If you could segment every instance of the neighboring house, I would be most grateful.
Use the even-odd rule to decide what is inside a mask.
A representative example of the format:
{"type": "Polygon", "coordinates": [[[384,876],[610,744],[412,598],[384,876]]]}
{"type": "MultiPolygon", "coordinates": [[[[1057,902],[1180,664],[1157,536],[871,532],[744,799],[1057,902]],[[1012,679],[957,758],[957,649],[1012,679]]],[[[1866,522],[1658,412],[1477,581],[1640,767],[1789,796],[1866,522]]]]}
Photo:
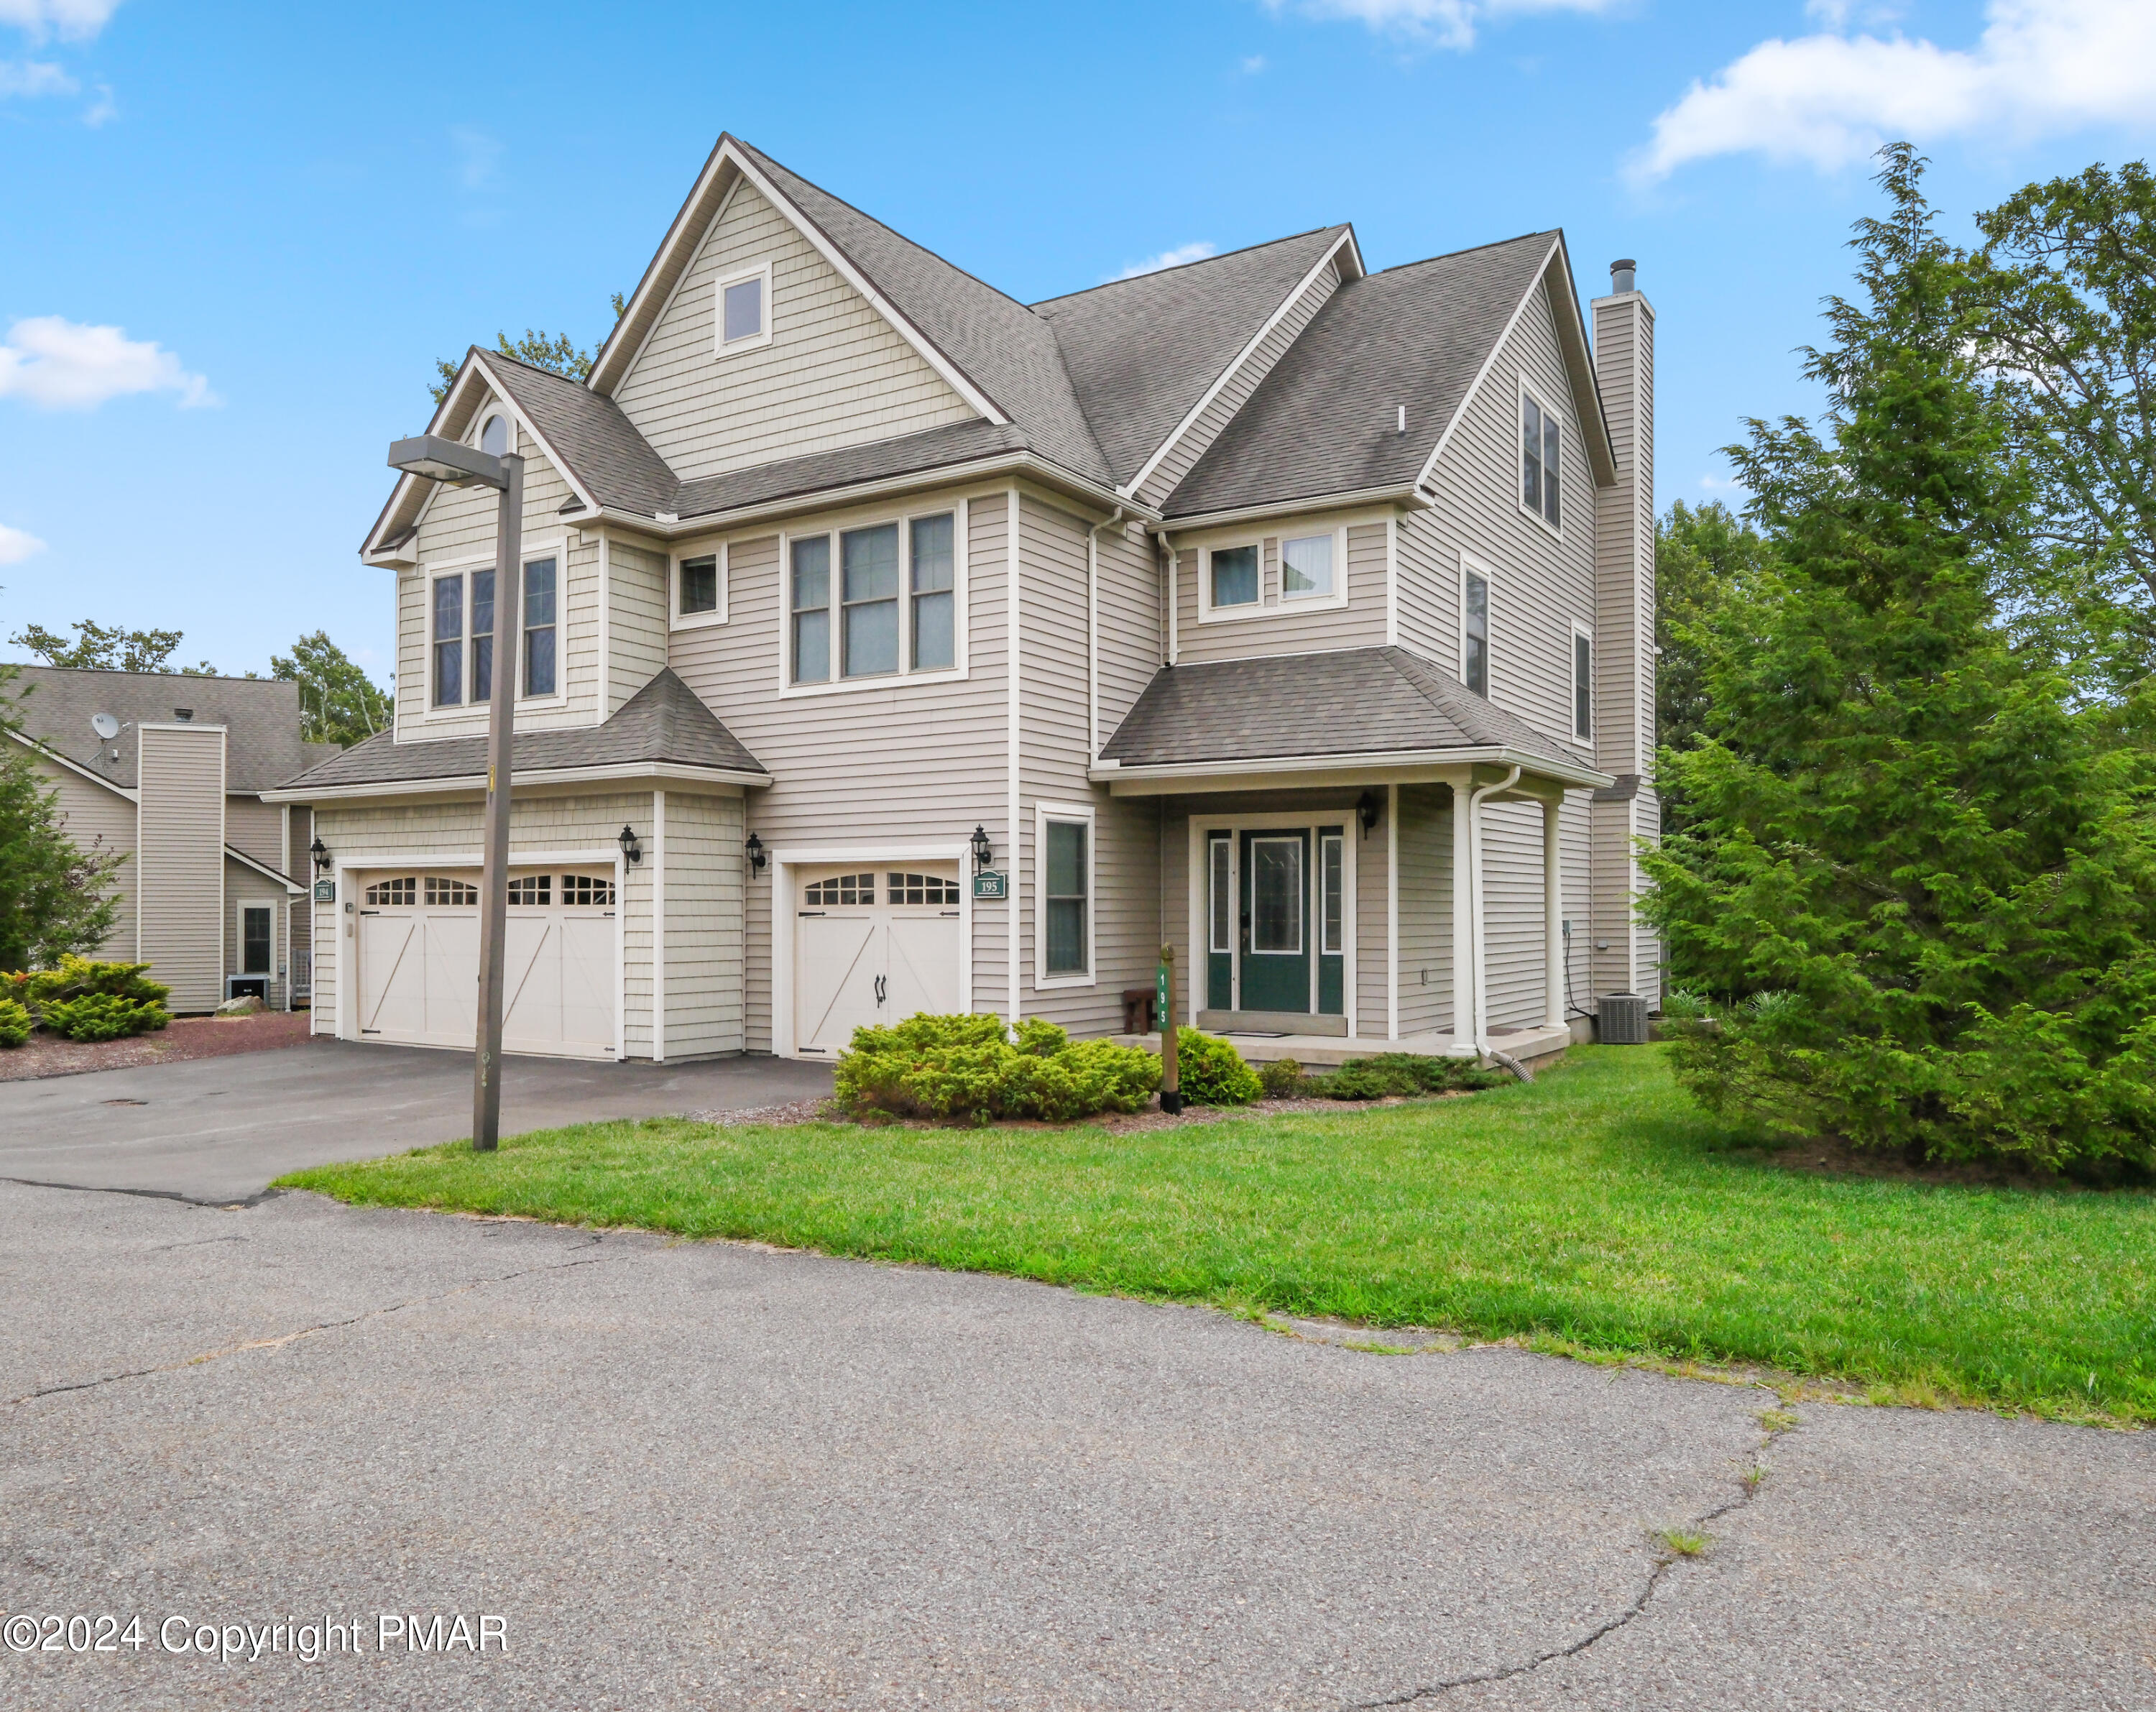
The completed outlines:
{"type": "Polygon", "coordinates": [[[223,677],[24,666],[3,690],[21,725],[13,738],[33,753],[38,769],[57,792],[67,834],[83,848],[126,856],[113,879],[121,913],[97,956],[153,964],[152,978],[171,987],[170,1008],[180,1014],[209,1011],[236,990],[257,985],[268,1004],[285,1010],[308,1000],[311,923],[305,897],[311,819],[306,807],[264,801],[264,790],[337,751],[336,746],[303,743],[296,684],[223,677]]]}
{"type": "Polygon", "coordinates": [[[316,1027],[343,1037],[470,1044],[486,690],[521,595],[512,813],[508,1042],[513,1050],[657,1060],[741,1051],[829,1057],[860,1024],[928,1009],[1045,1018],[1089,1036],[1122,1031],[1127,990],[1151,989],[1163,941],[1178,948],[1186,1019],[1217,1028],[1445,1050],[1541,1049],[1599,993],[1655,990],[1656,949],[1633,913],[1635,839],[1652,835],[1652,311],[1625,273],[1584,321],[1562,234],[1548,230],[1371,275],[1345,224],[1028,306],[962,272],[741,142],[722,136],[584,383],[472,349],[430,429],[527,459],[521,590],[495,587],[495,495],[400,478],[362,553],[397,578],[398,724],[270,795],[315,806],[337,887],[317,916],[316,1027]]]}

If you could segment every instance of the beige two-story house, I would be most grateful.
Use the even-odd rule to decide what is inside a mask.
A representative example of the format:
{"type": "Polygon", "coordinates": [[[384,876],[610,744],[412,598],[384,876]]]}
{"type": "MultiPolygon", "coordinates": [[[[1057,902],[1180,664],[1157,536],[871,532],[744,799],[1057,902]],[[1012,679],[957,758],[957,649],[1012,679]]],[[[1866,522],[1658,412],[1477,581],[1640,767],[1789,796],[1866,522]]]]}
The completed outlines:
{"type": "Polygon", "coordinates": [[[1080,1035],[1116,1034],[1167,943],[1177,949],[1184,1021],[1252,1036],[1462,1052],[1548,1043],[1603,993],[1655,991],[1656,950],[1634,915],[1636,840],[1652,835],[1652,311],[1625,270],[1584,315],[1561,233],[1547,230],[1373,274],[1345,224],[1030,306],[1006,296],[729,136],[712,152],[585,382],[472,349],[429,429],[527,460],[522,559],[509,588],[496,585],[494,494],[399,478],[362,553],[394,578],[399,655],[396,727],[270,794],[312,806],[336,884],[316,908],[315,1026],[350,1038],[469,1046],[473,1037],[485,707],[494,671],[516,673],[508,1043],[521,1051],[657,1060],[742,1051],[829,1057],[860,1025],[932,1009],[1051,1019],[1080,1035]]]}

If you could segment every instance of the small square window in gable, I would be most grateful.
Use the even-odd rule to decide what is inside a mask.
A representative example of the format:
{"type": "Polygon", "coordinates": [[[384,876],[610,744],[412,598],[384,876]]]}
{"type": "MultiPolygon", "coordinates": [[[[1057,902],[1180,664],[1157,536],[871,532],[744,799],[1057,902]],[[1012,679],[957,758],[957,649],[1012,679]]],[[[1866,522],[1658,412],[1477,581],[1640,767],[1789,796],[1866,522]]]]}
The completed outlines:
{"type": "Polygon", "coordinates": [[[769,343],[772,335],[772,264],[767,260],[726,270],[714,281],[713,313],[716,352],[721,357],[769,343]]]}

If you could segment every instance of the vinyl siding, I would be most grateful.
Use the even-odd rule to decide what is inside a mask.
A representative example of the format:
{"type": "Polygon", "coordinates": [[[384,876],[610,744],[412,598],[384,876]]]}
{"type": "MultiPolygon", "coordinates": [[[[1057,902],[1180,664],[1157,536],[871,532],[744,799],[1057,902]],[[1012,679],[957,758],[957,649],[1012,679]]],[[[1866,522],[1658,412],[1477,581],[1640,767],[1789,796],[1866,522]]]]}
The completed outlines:
{"type": "Polygon", "coordinates": [[[1314,512],[1308,517],[1267,523],[1243,532],[1207,532],[1199,537],[1174,538],[1178,548],[1176,655],[1178,664],[1381,645],[1386,641],[1387,527],[1383,521],[1361,521],[1348,527],[1346,548],[1347,604],[1340,607],[1312,607],[1281,601],[1280,542],[1334,529],[1338,517],[1314,512]],[[1200,622],[1199,579],[1208,574],[1206,550],[1252,542],[1260,544],[1261,612],[1200,622]]]}
{"type": "Polygon", "coordinates": [[[665,794],[665,1056],[670,1061],[744,1049],[743,963],[744,805],[742,799],[669,791],[665,794]]]}
{"type": "Polygon", "coordinates": [[[1399,640],[1458,676],[1460,556],[1471,551],[1491,567],[1490,690],[1491,699],[1556,739],[1571,743],[1572,624],[1594,620],[1596,501],[1546,290],[1540,290],[1502,345],[1479,392],[1468,405],[1433,474],[1439,501],[1433,510],[1410,513],[1401,523],[1399,640]],[[1522,375],[1541,404],[1559,414],[1563,440],[1560,462],[1560,532],[1554,534],[1517,503],[1519,382],[1522,375]]]}
{"type": "Polygon", "coordinates": [[[1399,789],[1400,908],[1400,1026],[1403,1034],[1450,1030],[1453,1025],[1451,946],[1453,862],[1452,792],[1440,785],[1414,785],[1399,789]]]}
{"type": "Polygon", "coordinates": [[[607,644],[608,667],[604,717],[610,717],[662,669],[667,661],[667,591],[670,562],[665,553],[616,539],[608,543],[607,554],[610,565],[607,644]]]}
{"type": "MultiPolygon", "coordinates": [[[[307,1001],[311,984],[312,907],[305,898],[295,900],[287,916],[287,955],[294,992],[294,1002],[307,1001]]],[[[302,804],[290,806],[290,825],[291,877],[311,889],[316,876],[309,848],[313,836],[311,809],[302,804]]]]}
{"type": "MultiPolygon", "coordinates": [[[[424,872],[427,857],[474,853],[481,849],[483,801],[474,797],[449,801],[405,801],[368,805],[318,805],[316,814],[322,841],[335,851],[347,882],[337,902],[314,906],[314,1033],[335,1034],[340,1026],[337,1000],[354,918],[343,906],[353,901],[352,877],[367,871],[401,866],[424,872]]],[[[652,794],[648,790],[517,798],[511,805],[511,861],[516,864],[524,851],[580,850],[613,852],[622,825],[631,824],[649,841],[652,824],[652,794]]],[[[629,866],[617,907],[623,911],[624,1033],[629,1057],[651,1056],[651,862],[629,866]]],[[[349,1008],[342,1021],[348,1029],[357,1026],[349,1008]]]]}
{"type": "Polygon", "coordinates": [[[743,183],[727,202],[615,396],[628,416],[677,476],[694,480],[795,455],[878,440],[974,419],[977,414],[766,198],[743,183]],[[772,264],[769,343],[722,357],[715,352],[717,280],[765,260],[772,264]]]}
{"type": "MultiPolygon", "coordinates": [[[[880,680],[871,687],[788,697],[779,693],[785,660],[781,537],[742,537],[731,542],[727,623],[671,632],[669,663],[773,774],[774,785],[752,794],[747,819],[770,851],[882,844],[963,846],[978,824],[993,840],[997,866],[1008,871],[1014,843],[1008,797],[1007,604],[1004,568],[1008,491],[940,491],[906,504],[906,516],[963,508],[961,573],[965,591],[966,675],[959,679],[880,680]]],[[[772,865],[748,882],[746,915],[746,1036],[749,1051],[773,1050],[772,891],[778,870],[772,865]]],[[[973,906],[973,1005],[979,1011],[1006,1010],[1009,903],[983,902],[973,906]]],[[[798,534],[888,521],[901,514],[894,506],[816,515],[790,526],[798,534]]]]}
{"type": "Polygon", "coordinates": [[[62,831],[80,849],[99,854],[121,853],[126,857],[113,875],[110,887],[120,902],[113,928],[94,954],[103,959],[134,960],[136,949],[136,915],[140,871],[136,844],[136,810],[134,801],[34,755],[31,763],[43,781],[55,792],[62,831]]]}
{"type": "MultiPolygon", "coordinates": [[[[557,664],[562,700],[537,705],[520,700],[515,717],[519,730],[590,725],[599,721],[600,561],[596,536],[565,527],[558,509],[573,494],[527,433],[519,430],[518,449],[527,460],[522,527],[523,556],[526,560],[552,553],[559,560],[557,590],[557,664]]],[[[482,735],[487,724],[484,706],[434,710],[429,605],[433,568],[477,554],[492,556],[496,542],[500,496],[490,488],[438,490],[418,527],[417,570],[398,572],[397,582],[398,664],[397,740],[403,742],[482,735]]],[[[506,636],[514,605],[498,597],[497,636],[506,636]]],[[[487,563],[455,564],[465,576],[487,563]]]]}
{"type": "Polygon", "coordinates": [[[281,806],[263,802],[259,796],[229,793],[225,799],[225,842],[266,866],[282,871],[284,829],[281,806]]]}
{"type": "Polygon", "coordinates": [[[1594,311],[1596,366],[1618,469],[1619,483],[1599,495],[1599,609],[1596,615],[1598,749],[1604,770],[1619,774],[1650,772],[1655,738],[1654,657],[1654,509],[1652,479],[1653,323],[1641,301],[1628,297],[1599,304],[1594,311]]]}
{"type": "Polygon", "coordinates": [[[139,958],[151,964],[153,978],[172,989],[168,1004],[175,1013],[205,1013],[222,1000],[225,861],[223,851],[225,733],[222,727],[177,728],[147,727],[140,729],[139,958]]]}
{"type": "Polygon", "coordinates": [[[1157,549],[1142,531],[1125,527],[1101,532],[1098,547],[1099,682],[1099,744],[1106,743],[1165,660],[1160,573],[1157,549]]]}
{"type": "Polygon", "coordinates": [[[1179,484],[1247,401],[1262,380],[1337,288],[1341,280],[1336,265],[1329,260],[1281,320],[1238,368],[1220,391],[1174,443],[1137,495],[1145,504],[1157,506],[1179,484]]]}

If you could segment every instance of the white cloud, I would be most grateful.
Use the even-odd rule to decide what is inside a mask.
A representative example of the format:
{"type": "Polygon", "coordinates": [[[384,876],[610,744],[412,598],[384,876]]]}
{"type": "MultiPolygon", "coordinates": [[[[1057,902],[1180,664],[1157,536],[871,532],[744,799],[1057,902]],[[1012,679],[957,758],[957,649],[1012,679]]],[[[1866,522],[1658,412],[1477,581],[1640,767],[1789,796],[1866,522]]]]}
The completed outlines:
{"type": "Polygon", "coordinates": [[[79,84],[60,66],[51,62],[26,61],[0,61],[0,98],[69,95],[78,90],[79,84]]]}
{"type": "Polygon", "coordinates": [[[117,8],[121,0],[0,0],[0,24],[11,25],[25,32],[33,40],[42,40],[49,33],[71,39],[87,39],[96,36],[117,8]]]}
{"type": "Polygon", "coordinates": [[[459,180],[467,190],[483,190],[492,187],[497,180],[499,163],[506,148],[501,141],[475,127],[459,126],[450,128],[449,136],[457,155],[459,180]]]}
{"type": "Polygon", "coordinates": [[[1240,60],[1238,69],[1245,75],[1255,75],[1264,73],[1268,62],[1264,55],[1250,55],[1240,60]]]}
{"type": "Polygon", "coordinates": [[[1146,260],[1127,265],[1114,279],[1127,280],[1209,258],[1216,253],[1217,246],[1210,241],[1197,241],[1168,249],[1146,260]]]}
{"type": "Polygon", "coordinates": [[[0,523],[0,565],[20,563],[44,550],[46,542],[26,532],[0,523]]]}
{"type": "Polygon", "coordinates": [[[186,371],[177,356],[152,342],[128,340],[121,327],[75,323],[58,316],[38,316],[16,321],[0,347],[0,398],[18,397],[41,408],[88,409],[122,394],[168,391],[177,393],[182,408],[217,404],[204,376],[186,371]]]}
{"type": "Polygon", "coordinates": [[[92,128],[100,127],[118,116],[118,111],[113,90],[109,85],[100,84],[97,87],[94,100],[83,114],[83,122],[92,128]]]}
{"type": "Polygon", "coordinates": [[[1830,33],[1763,42],[1657,116],[1652,140],[1630,164],[1635,180],[1658,179],[1688,162],[1729,153],[1757,152],[1778,163],[1801,162],[1830,171],[1866,158],[1889,139],[1928,141],[1962,133],[2020,138],[2106,121],[2145,125],[2156,105],[2156,8],[2145,0],[1990,0],[1982,36],[1973,48],[1950,50],[1921,39],[1830,33]]]}
{"type": "Polygon", "coordinates": [[[1267,8],[1276,13],[1290,8],[1315,18],[1358,22],[1378,32],[1405,38],[1419,44],[1463,51],[1473,46],[1478,24],[1514,15],[1552,12],[1598,13],[1609,8],[1614,0],[1265,0],[1267,8]]]}

